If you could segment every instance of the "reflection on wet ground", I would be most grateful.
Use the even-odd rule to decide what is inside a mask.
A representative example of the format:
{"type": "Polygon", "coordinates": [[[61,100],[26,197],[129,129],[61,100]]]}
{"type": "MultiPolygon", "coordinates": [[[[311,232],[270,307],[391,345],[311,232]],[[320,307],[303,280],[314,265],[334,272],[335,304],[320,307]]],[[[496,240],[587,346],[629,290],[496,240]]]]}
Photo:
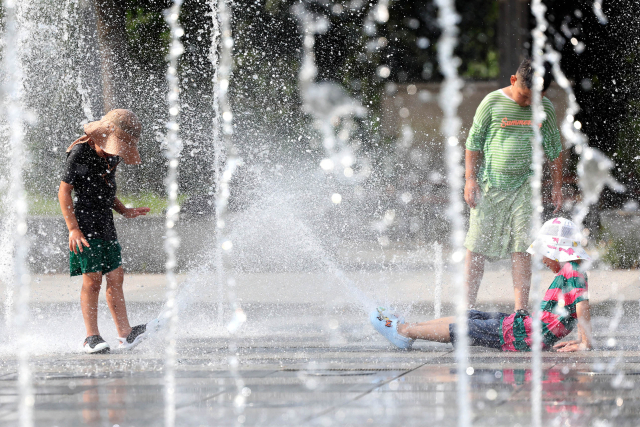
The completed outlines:
{"type": "MultiPolygon", "coordinates": [[[[456,389],[457,372],[452,347],[448,345],[419,343],[412,352],[394,351],[361,322],[340,324],[338,337],[314,331],[314,325],[323,324],[317,319],[308,319],[307,326],[293,330],[275,325],[270,333],[237,337],[246,406],[242,411],[233,404],[237,394],[235,381],[227,369],[227,338],[195,337],[182,339],[178,343],[180,357],[177,375],[177,426],[228,426],[242,424],[249,426],[425,426],[425,421],[435,426],[454,426],[457,422],[456,389]]],[[[31,359],[35,375],[35,420],[37,426],[159,426],[163,424],[164,403],[163,398],[162,343],[157,339],[131,353],[90,356],[78,353],[39,355],[31,359]]],[[[634,386],[640,378],[640,354],[636,329],[630,324],[619,328],[615,334],[617,341],[633,343],[631,347],[605,350],[613,335],[607,332],[597,338],[599,350],[578,354],[544,353],[543,426],[637,426],[640,422],[640,389],[634,386]]],[[[531,375],[529,355],[503,353],[473,347],[471,354],[471,388],[475,426],[530,426],[530,405],[531,375]]],[[[4,356],[0,362],[0,426],[18,425],[16,358],[4,356]]],[[[595,323],[606,324],[606,318],[596,319],[595,323]]]]}

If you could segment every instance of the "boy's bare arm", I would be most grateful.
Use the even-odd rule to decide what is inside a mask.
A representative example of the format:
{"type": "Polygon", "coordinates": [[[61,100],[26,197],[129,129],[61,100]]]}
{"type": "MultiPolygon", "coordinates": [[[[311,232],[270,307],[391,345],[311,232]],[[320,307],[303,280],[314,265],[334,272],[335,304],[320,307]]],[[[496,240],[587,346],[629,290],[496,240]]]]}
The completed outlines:
{"type": "Polygon", "coordinates": [[[592,343],[592,330],[591,325],[589,300],[579,302],[576,306],[576,312],[578,319],[578,334],[581,340],[563,342],[555,344],[554,347],[558,352],[570,352],[584,350],[591,350],[593,346],[592,343]]]}
{"type": "Polygon", "coordinates": [[[69,249],[75,253],[79,251],[83,253],[83,246],[88,247],[90,246],[84,235],[80,229],[77,220],[74,210],[72,195],[73,186],[63,181],[62,181],[59,188],[58,196],[62,213],[69,232],[69,249]]]}
{"type": "Polygon", "coordinates": [[[132,208],[128,208],[116,197],[114,201],[113,209],[118,213],[127,218],[134,218],[141,215],[146,215],[150,210],[150,208],[144,207],[132,208]]]}
{"type": "Polygon", "coordinates": [[[483,151],[472,151],[467,149],[465,152],[465,179],[464,198],[466,203],[472,208],[476,207],[481,195],[481,191],[477,181],[477,176],[482,159],[483,151]]]}
{"type": "Polygon", "coordinates": [[[550,162],[550,169],[552,181],[552,202],[555,208],[554,214],[558,212],[562,208],[563,202],[562,188],[563,182],[563,157],[562,152],[556,159],[550,162]]]}

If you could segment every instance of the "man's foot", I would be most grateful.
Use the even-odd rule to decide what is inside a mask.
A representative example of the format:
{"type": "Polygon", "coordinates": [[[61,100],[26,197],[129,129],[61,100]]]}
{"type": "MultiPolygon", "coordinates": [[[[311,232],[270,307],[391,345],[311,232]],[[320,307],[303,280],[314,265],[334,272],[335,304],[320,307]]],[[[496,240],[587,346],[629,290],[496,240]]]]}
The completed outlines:
{"type": "Polygon", "coordinates": [[[110,347],[108,343],[104,341],[100,335],[93,335],[86,338],[84,342],[83,347],[84,351],[89,354],[101,354],[110,352],[110,347]]]}
{"type": "Polygon", "coordinates": [[[396,314],[391,312],[388,308],[382,307],[378,307],[371,312],[370,317],[370,321],[374,328],[395,346],[406,350],[411,349],[414,340],[399,334],[397,329],[398,325],[404,323],[404,319],[396,314]]]}
{"type": "Polygon", "coordinates": [[[131,331],[127,337],[118,337],[120,344],[118,348],[128,350],[132,349],[142,342],[158,329],[159,323],[158,319],[155,319],[147,324],[143,324],[139,325],[133,327],[131,331]]]}

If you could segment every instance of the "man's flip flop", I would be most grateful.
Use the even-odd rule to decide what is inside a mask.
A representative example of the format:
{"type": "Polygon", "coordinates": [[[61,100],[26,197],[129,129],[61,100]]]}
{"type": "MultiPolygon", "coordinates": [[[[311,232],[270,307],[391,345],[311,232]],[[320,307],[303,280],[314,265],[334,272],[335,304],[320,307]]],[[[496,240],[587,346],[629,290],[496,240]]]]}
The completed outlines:
{"type": "Polygon", "coordinates": [[[378,307],[371,312],[370,317],[370,321],[374,328],[396,347],[407,350],[411,349],[414,340],[403,336],[398,333],[397,328],[398,324],[404,323],[404,319],[398,317],[395,313],[391,313],[390,310],[384,307],[378,307]]]}

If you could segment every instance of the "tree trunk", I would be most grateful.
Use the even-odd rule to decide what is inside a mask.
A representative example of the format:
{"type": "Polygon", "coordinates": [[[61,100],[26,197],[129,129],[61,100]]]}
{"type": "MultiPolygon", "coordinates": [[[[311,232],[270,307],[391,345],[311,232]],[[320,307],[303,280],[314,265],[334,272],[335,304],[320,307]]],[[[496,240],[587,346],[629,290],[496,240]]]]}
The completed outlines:
{"type": "Polygon", "coordinates": [[[128,61],[127,54],[127,37],[125,23],[125,9],[122,1],[116,0],[94,0],[97,19],[97,30],[100,48],[104,113],[116,108],[127,108],[128,81],[126,69],[128,61]]]}
{"type": "Polygon", "coordinates": [[[500,71],[499,80],[500,85],[509,85],[510,76],[515,73],[520,63],[525,57],[527,52],[524,48],[524,43],[528,36],[529,30],[529,2],[526,0],[499,0],[499,14],[497,35],[499,51],[499,67],[500,71]]]}

